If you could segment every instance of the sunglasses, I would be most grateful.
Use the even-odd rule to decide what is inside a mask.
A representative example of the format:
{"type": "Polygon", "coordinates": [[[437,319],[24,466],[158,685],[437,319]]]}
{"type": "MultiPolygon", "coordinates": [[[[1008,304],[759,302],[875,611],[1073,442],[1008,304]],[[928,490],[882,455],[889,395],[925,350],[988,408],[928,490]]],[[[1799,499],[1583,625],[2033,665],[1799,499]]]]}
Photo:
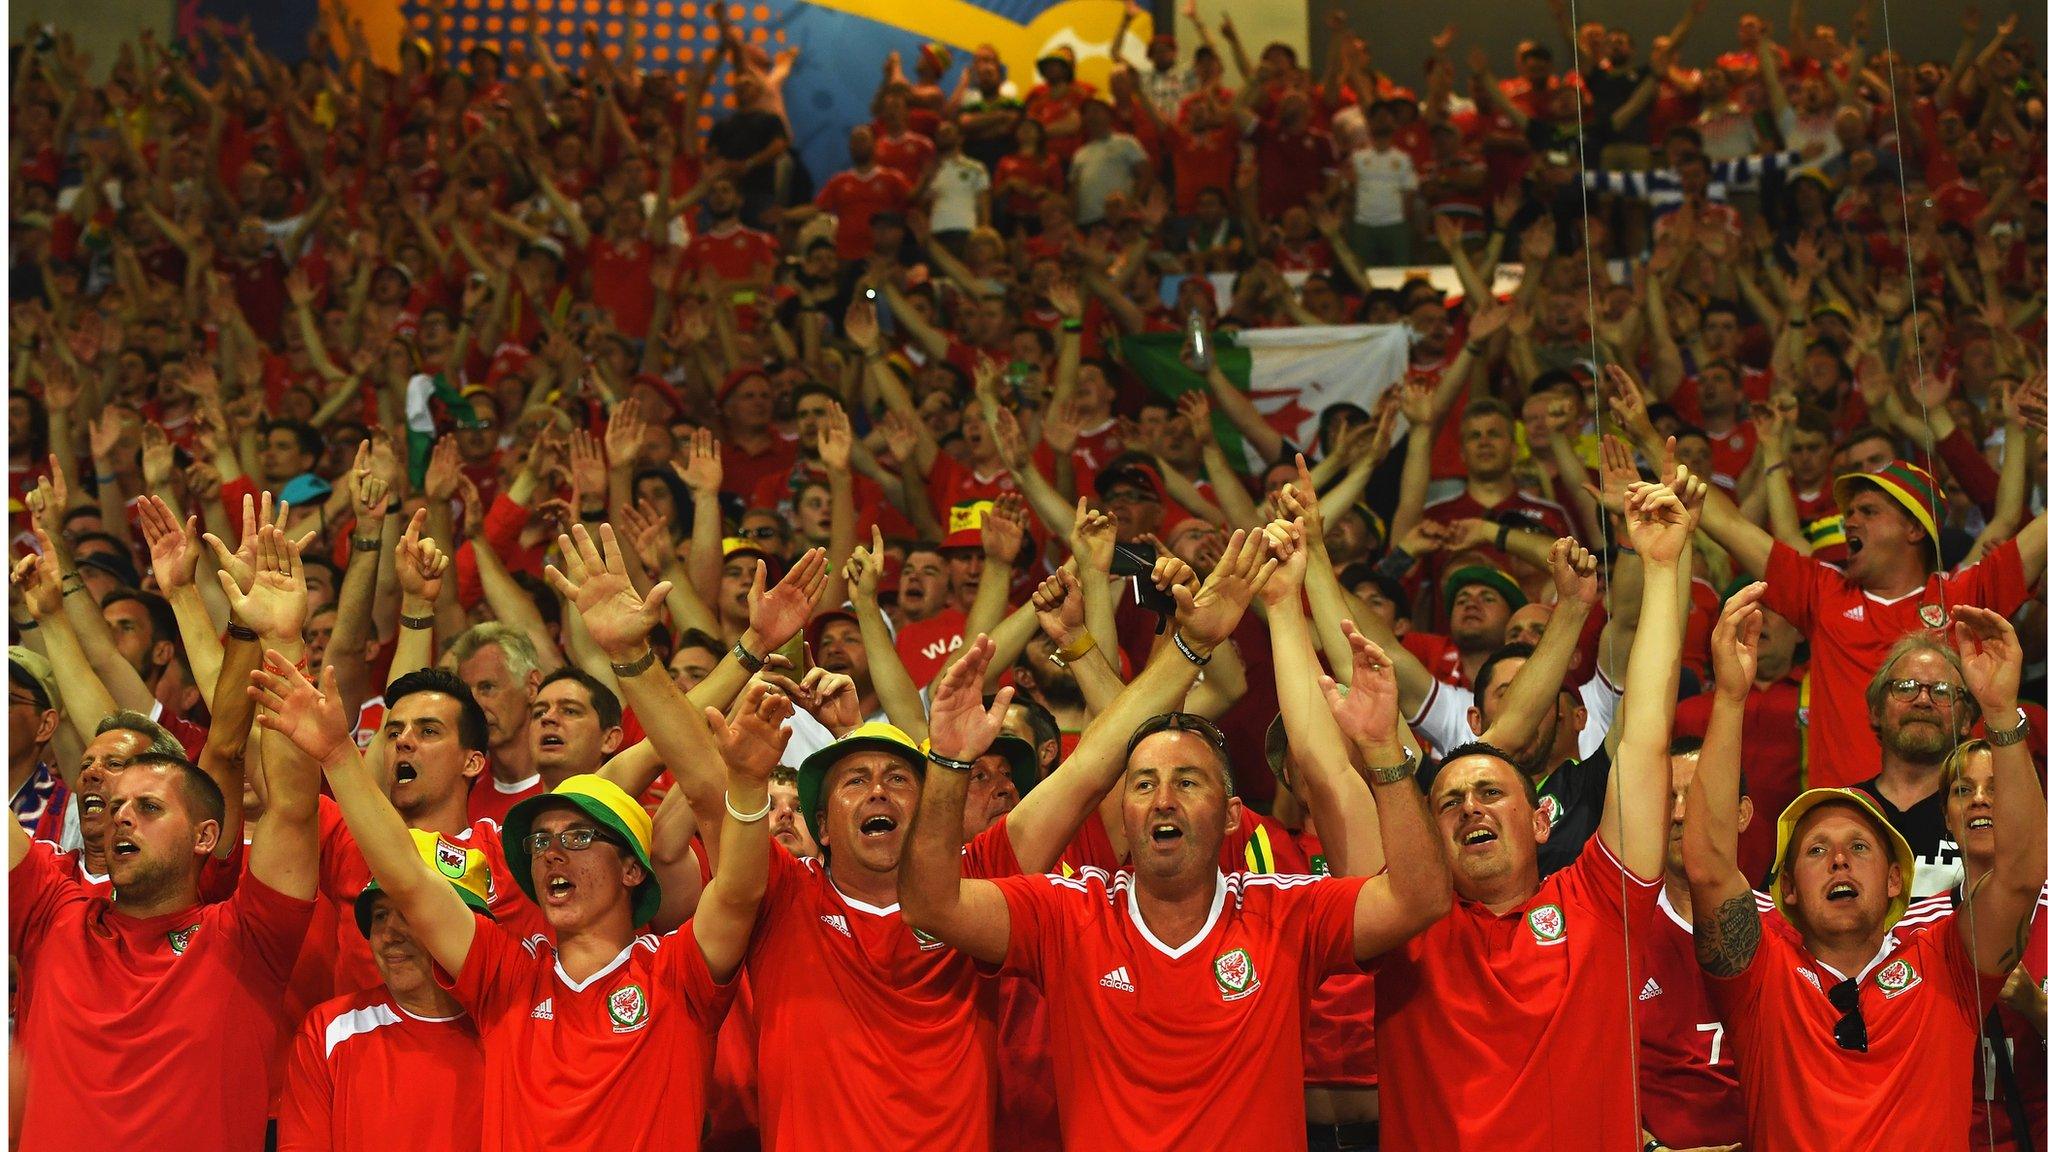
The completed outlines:
{"type": "Polygon", "coordinates": [[[1853,979],[1844,979],[1830,988],[1826,994],[1830,1003],[1841,1015],[1834,1027],[1834,1039],[1839,1048],[1847,1051],[1868,1052],[1869,1046],[1867,1027],[1860,1008],[1859,987],[1853,979]]]}
{"type": "Polygon", "coordinates": [[[1961,685],[1945,681],[1926,681],[1910,678],[1888,680],[1887,689],[1893,700],[1903,703],[1911,703],[1925,690],[1932,702],[1941,705],[1951,705],[1968,695],[1966,689],[1961,685]]]}
{"type": "Polygon", "coordinates": [[[1139,744],[1152,735],[1165,731],[1175,731],[1192,733],[1209,745],[1228,762],[1229,756],[1226,740],[1221,730],[1207,718],[1189,712],[1169,712],[1149,718],[1139,726],[1127,744],[1125,756],[1126,760],[1139,744]]]}
{"type": "Polygon", "coordinates": [[[764,526],[751,529],[738,529],[734,535],[741,538],[759,541],[776,540],[782,538],[782,529],[770,526],[764,526]]]}

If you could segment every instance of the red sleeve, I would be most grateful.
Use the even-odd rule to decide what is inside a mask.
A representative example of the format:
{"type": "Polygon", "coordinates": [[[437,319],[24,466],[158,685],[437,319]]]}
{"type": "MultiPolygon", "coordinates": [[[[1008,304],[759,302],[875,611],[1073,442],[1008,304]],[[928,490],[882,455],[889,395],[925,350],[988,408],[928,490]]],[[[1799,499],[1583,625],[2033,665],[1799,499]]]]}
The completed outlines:
{"type": "Polygon", "coordinates": [[[1812,623],[1821,588],[1822,565],[1808,556],[1802,556],[1781,542],[1773,542],[1764,578],[1768,586],[1764,599],[1765,605],[1786,618],[1793,627],[1810,636],[1812,623]]]}
{"type": "Polygon", "coordinates": [[[10,927],[9,936],[14,956],[25,973],[31,970],[40,944],[60,921],[82,916],[88,898],[84,889],[59,866],[53,847],[46,841],[34,841],[21,862],[10,869],[8,909],[10,927]]]}
{"type": "Polygon", "coordinates": [[[271,887],[252,871],[238,883],[234,897],[218,906],[230,920],[244,956],[255,964],[259,974],[275,981],[276,991],[281,992],[294,967],[311,922],[315,902],[291,897],[271,887]]]}
{"type": "Polygon", "coordinates": [[[963,875],[971,878],[990,879],[1020,874],[1023,870],[1016,856],[1007,826],[1007,814],[997,820],[963,847],[961,865],[963,875]]]}
{"type": "MultiPolygon", "coordinates": [[[[1053,877],[1037,875],[1020,875],[993,880],[1008,906],[1010,924],[1008,950],[1000,970],[1007,975],[1019,975],[1036,980],[1045,972],[1044,942],[1063,939],[1061,907],[1065,900],[1076,898],[1074,893],[1057,889],[1053,877]]],[[[1094,885],[1083,889],[1090,898],[1095,894],[1094,885]]],[[[1061,884],[1072,885],[1080,882],[1067,879],[1061,884]]]]}
{"type": "Polygon", "coordinates": [[[658,961],[664,979],[681,994],[693,1017],[711,1031],[715,1031],[730,1007],[738,986],[738,970],[723,986],[714,979],[694,934],[694,917],[662,939],[658,961]]]}
{"type": "Polygon", "coordinates": [[[2013,614],[2028,598],[2028,583],[2016,539],[2008,539],[1985,554],[1978,563],[1956,574],[1951,600],[1985,607],[2005,615],[2013,614]]]}
{"type": "Polygon", "coordinates": [[[1996,505],[2000,474],[1986,459],[1962,429],[1957,428],[1936,444],[1940,455],[1970,500],[1987,513],[1996,505]]]}
{"type": "Polygon", "coordinates": [[[1629,904],[1627,915],[1637,917],[1656,914],[1656,902],[1662,883],[1661,876],[1646,879],[1630,874],[1596,831],[1576,860],[1557,874],[1561,894],[1566,896],[1566,907],[1573,909],[1583,908],[1618,929],[1623,923],[1622,900],[1626,898],[1629,904]]]}
{"type": "Polygon", "coordinates": [[[509,934],[494,923],[478,916],[468,954],[463,958],[461,972],[451,979],[439,965],[434,966],[436,979],[476,1019],[480,1030],[492,1026],[502,1006],[499,1002],[510,983],[503,978],[508,970],[531,958],[509,934]]]}
{"type": "MultiPolygon", "coordinates": [[[[1363,877],[1326,877],[1297,891],[1301,895],[1292,902],[1289,936],[1303,941],[1304,956],[1303,975],[1307,987],[1314,988],[1328,975],[1345,971],[1356,972],[1356,910],[1359,895],[1367,883],[1376,882],[1363,877]]],[[[1286,895],[1290,890],[1281,889],[1275,895],[1286,895]]]]}
{"type": "Polygon", "coordinates": [[[333,1088],[324,1043],[325,1012],[316,1012],[308,1015],[293,1042],[286,1070],[286,1082],[277,1115],[277,1152],[327,1152],[331,1149],[333,1088]]]}

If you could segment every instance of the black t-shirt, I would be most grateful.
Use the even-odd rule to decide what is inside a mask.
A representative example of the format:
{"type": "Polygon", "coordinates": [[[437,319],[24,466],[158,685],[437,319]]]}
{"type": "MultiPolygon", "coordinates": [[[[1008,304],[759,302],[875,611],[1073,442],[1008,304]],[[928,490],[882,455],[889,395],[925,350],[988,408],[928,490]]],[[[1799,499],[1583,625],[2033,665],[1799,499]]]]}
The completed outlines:
{"type": "Polygon", "coordinates": [[[1647,70],[1637,65],[1616,70],[1600,69],[1591,73],[1587,85],[1595,114],[1595,130],[1590,134],[1600,143],[1648,144],[1649,140],[1649,108],[1643,108],[1623,128],[1615,129],[1612,116],[1627,103],[1645,76],[1647,70]]]}
{"type": "Polygon", "coordinates": [[[1886,818],[1905,838],[1915,857],[1915,872],[1912,896],[1918,897],[1935,894],[1960,882],[1962,878],[1962,856],[1946,825],[1943,794],[1938,788],[1909,809],[1900,810],[1879,790],[1877,776],[1854,786],[1874,800],[1886,818]]]}
{"type": "MultiPolygon", "coordinates": [[[[712,152],[719,157],[736,163],[748,160],[786,135],[781,119],[772,113],[760,110],[739,110],[713,124],[707,140],[712,152]]],[[[774,184],[774,169],[772,165],[762,165],[740,176],[737,181],[741,193],[763,193],[772,191],[774,184]]]]}
{"type": "Polygon", "coordinates": [[[1537,847],[1540,874],[1546,878],[1572,863],[1597,831],[1603,816],[1611,765],[1606,749],[1602,748],[1586,759],[1567,763],[1555,771],[1537,787],[1538,805],[1549,813],[1551,830],[1547,841],[1537,847]]]}

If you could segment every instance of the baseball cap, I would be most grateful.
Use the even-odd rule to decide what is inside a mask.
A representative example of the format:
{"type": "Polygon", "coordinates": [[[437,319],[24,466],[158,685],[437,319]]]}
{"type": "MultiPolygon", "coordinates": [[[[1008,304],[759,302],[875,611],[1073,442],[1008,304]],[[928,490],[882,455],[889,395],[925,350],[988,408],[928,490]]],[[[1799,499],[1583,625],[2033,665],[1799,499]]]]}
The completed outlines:
{"type": "Polygon", "coordinates": [[[22,682],[42,696],[45,708],[61,710],[61,703],[54,676],[54,668],[45,656],[26,646],[15,645],[8,648],[11,681],[22,682]]]}
{"type": "Polygon", "coordinates": [[[1838,508],[1847,508],[1856,481],[1872,484],[1899,503],[1913,520],[1921,525],[1931,538],[1939,538],[1941,524],[1946,518],[1946,499],[1941,487],[1926,470],[1905,461],[1894,461],[1875,473],[1859,472],[1846,474],[1834,480],[1834,495],[1838,508]]]}
{"type": "Polygon", "coordinates": [[[1047,63],[1058,62],[1064,63],[1068,67],[1070,74],[1076,67],[1076,54],[1072,47],[1061,45],[1052,49],[1036,60],[1035,65],[1042,74],[1047,63]]]}
{"type": "MultiPolygon", "coordinates": [[[[419,829],[409,829],[417,851],[436,873],[448,881],[466,906],[475,912],[491,918],[489,899],[494,881],[486,858],[480,850],[447,841],[436,833],[419,829]]],[[[363,889],[355,902],[355,919],[362,936],[369,937],[372,908],[369,896],[383,890],[374,877],[363,889]]]]}
{"type": "Polygon", "coordinates": [[[1445,580],[1443,600],[1447,604],[1454,602],[1459,592],[1470,584],[1483,584],[1499,592],[1513,610],[1518,610],[1527,604],[1527,597],[1513,578],[1499,569],[1484,565],[1468,565],[1450,572],[1445,580]]]}
{"type": "Polygon", "coordinates": [[[646,809],[614,783],[594,774],[577,774],[566,779],[552,791],[520,802],[508,812],[502,830],[502,843],[507,865],[519,887],[531,899],[539,903],[531,873],[531,855],[525,843],[536,817],[543,811],[565,805],[577,809],[624,842],[647,876],[636,892],[633,909],[635,928],[652,921],[660,902],[660,889],[652,867],[650,852],[652,821],[646,809]]]}
{"type": "Polygon", "coordinates": [[[1856,808],[1871,819],[1887,840],[1892,860],[1901,870],[1901,893],[1891,898],[1884,923],[1887,931],[1904,916],[1912,890],[1915,855],[1907,841],[1866,794],[1856,789],[1816,788],[1800,794],[1782,812],[1777,821],[1776,849],[1769,893],[1780,910],[1785,907],[1783,880],[1792,837],[1802,819],[1815,808],[1827,804],[1843,804],[1856,808]]]}
{"type": "MultiPolygon", "coordinates": [[[[1004,733],[997,736],[983,755],[994,754],[1002,756],[1010,768],[1010,777],[1020,797],[1027,794],[1038,781],[1038,759],[1036,749],[1028,740],[1014,734],[1004,733]]],[[[929,753],[930,740],[925,740],[925,751],[929,753]]]]}
{"type": "Polygon", "coordinates": [[[852,610],[844,607],[819,610],[804,627],[804,641],[811,646],[814,655],[820,644],[820,637],[826,625],[838,621],[858,622],[858,618],[852,610]]]}
{"type": "Polygon", "coordinates": [[[948,46],[935,42],[926,42],[919,47],[920,60],[929,64],[937,71],[944,72],[950,69],[952,54],[948,46]]]}
{"type": "Polygon", "coordinates": [[[1105,498],[1110,489],[1121,486],[1139,486],[1148,490],[1155,499],[1163,499],[1165,486],[1158,469],[1145,460],[1137,458],[1122,458],[1109,461],[1094,478],[1094,487],[1098,498],[1105,498]]]}
{"type": "Polygon", "coordinates": [[[817,828],[816,815],[820,810],[825,779],[831,768],[847,756],[864,751],[881,751],[902,757],[913,764],[921,776],[927,764],[926,753],[900,728],[883,721],[868,721],[839,739],[812,752],[798,765],[797,782],[801,812],[817,828]]]}
{"type": "Polygon", "coordinates": [[[995,506],[991,499],[957,502],[949,511],[948,530],[940,545],[941,550],[980,548],[982,541],[981,527],[984,517],[995,506]]]}

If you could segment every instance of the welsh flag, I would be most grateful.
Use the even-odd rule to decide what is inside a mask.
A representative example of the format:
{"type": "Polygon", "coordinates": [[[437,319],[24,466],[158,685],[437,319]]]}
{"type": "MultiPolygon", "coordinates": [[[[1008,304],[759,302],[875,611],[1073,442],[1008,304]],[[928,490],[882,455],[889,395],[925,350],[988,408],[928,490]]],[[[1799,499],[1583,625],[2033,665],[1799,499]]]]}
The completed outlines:
{"type": "Polygon", "coordinates": [[[452,429],[454,422],[472,420],[474,416],[473,406],[448,380],[445,374],[428,375],[416,374],[409,380],[405,400],[405,417],[407,432],[408,467],[412,484],[423,484],[429,456],[439,435],[452,429]]]}
{"type": "MultiPolygon", "coordinates": [[[[1215,355],[1223,375],[1247,394],[1255,406],[1290,443],[1312,448],[1322,411],[1334,403],[1350,403],[1370,411],[1385,389],[1401,382],[1407,371],[1409,342],[1406,327],[1398,324],[1276,328],[1214,334],[1215,355]]],[[[1170,398],[1203,387],[1203,378],[1181,362],[1184,336],[1170,333],[1124,337],[1119,345],[1126,361],[1151,390],[1170,398]]],[[[1219,411],[1211,415],[1219,445],[1240,471],[1251,472],[1267,465],[1219,411]]]]}

